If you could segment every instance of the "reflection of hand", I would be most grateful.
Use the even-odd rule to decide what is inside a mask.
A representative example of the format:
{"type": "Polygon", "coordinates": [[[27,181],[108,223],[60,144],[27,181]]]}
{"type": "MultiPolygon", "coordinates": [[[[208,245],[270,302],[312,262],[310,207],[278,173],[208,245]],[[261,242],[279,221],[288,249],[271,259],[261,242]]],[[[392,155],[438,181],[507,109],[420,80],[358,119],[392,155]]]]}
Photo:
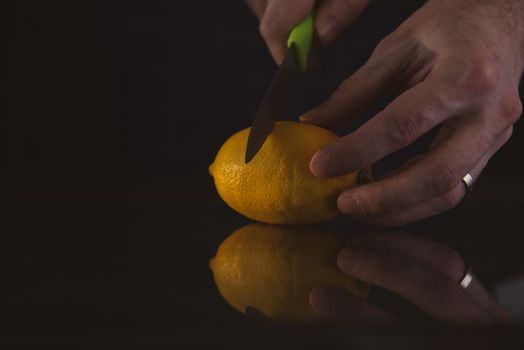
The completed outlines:
{"type": "MultiPolygon", "coordinates": [[[[462,288],[458,282],[464,275],[465,265],[462,259],[453,249],[410,234],[409,233],[375,233],[355,235],[347,240],[346,247],[338,254],[338,265],[342,271],[354,277],[386,289],[403,297],[434,319],[447,324],[488,324],[508,321],[508,317],[503,309],[493,300],[475,277],[466,289],[462,288]]],[[[310,302],[315,310],[327,320],[354,324],[365,323],[393,323],[404,322],[399,317],[387,312],[365,300],[354,297],[340,290],[321,286],[314,289],[310,295],[310,302]]]]}
{"type": "Polygon", "coordinates": [[[367,63],[340,85],[337,91],[325,102],[302,117],[302,121],[334,129],[345,128],[383,96],[394,91],[404,91],[395,100],[356,131],[336,141],[317,153],[310,162],[311,171],[317,176],[336,176],[359,169],[409,145],[438,124],[442,127],[429,152],[413,160],[397,172],[374,183],[349,189],[339,196],[338,206],[342,213],[357,215],[373,223],[396,226],[438,214],[455,206],[466,193],[461,180],[468,172],[476,179],[492,156],[510,137],[513,125],[521,114],[521,103],[517,92],[523,67],[522,43],[524,39],[524,3],[520,0],[454,0],[430,0],[377,46],[367,63]]]}
{"type": "MultiPolygon", "coordinates": [[[[310,12],[315,4],[315,0],[247,0],[248,4],[260,20],[260,31],[273,57],[277,63],[280,63],[283,59],[287,50],[286,44],[289,33],[294,26],[310,12]]],[[[348,26],[357,18],[367,4],[368,0],[323,0],[317,4],[315,12],[315,36],[322,45],[327,45],[332,41],[348,26]]]]}

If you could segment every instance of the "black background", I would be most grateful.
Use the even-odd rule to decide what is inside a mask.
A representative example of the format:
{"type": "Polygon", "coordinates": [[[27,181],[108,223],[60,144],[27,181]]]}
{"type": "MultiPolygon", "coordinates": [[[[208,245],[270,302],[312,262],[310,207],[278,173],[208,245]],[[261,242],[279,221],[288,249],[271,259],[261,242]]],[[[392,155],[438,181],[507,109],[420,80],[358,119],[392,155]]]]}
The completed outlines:
{"type": "MultiPolygon", "coordinates": [[[[221,144],[233,133],[249,125],[276,68],[259,34],[257,21],[242,1],[52,1],[18,1],[10,3],[9,11],[6,76],[7,116],[6,135],[2,139],[2,173],[35,180],[47,176],[100,178],[107,176],[120,177],[169,176],[207,180],[207,167],[221,144]]],[[[320,51],[323,67],[320,72],[306,76],[287,117],[291,119],[325,99],[341,80],[365,62],[375,45],[423,2],[419,1],[388,2],[374,1],[348,32],[331,47],[320,51]]],[[[518,127],[512,140],[496,158],[489,170],[515,172],[518,168],[513,160],[522,143],[518,127]]],[[[372,114],[385,105],[378,103],[372,114]]]]}

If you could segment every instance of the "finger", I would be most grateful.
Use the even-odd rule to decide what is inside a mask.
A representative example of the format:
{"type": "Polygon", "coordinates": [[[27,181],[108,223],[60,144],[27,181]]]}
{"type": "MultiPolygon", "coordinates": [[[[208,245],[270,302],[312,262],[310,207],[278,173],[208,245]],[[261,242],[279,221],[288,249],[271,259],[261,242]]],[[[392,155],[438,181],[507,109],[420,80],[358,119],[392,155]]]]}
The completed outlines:
{"type": "MultiPolygon", "coordinates": [[[[460,281],[463,277],[467,268],[465,262],[455,249],[406,232],[397,231],[393,232],[384,232],[362,233],[353,234],[346,240],[345,245],[350,247],[359,245],[364,246],[379,247],[398,254],[400,256],[405,256],[426,265],[435,271],[455,281],[460,281]]],[[[473,280],[466,290],[480,306],[492,315],[494,320],[507,321],[508,317],[507,313],[501,308],[489,294],[480,282],[475,276],[473,280]]]]}
{"type": "Polygon", "coordinates": [[[246,0],[246,2],[248,6],[251,10],[257,17],[259,19],[261,19],[267,5],[267,1],[265,0],[246,0]]]}
{"type": "Polygon", "coordinates": [[[353,234],[346,239],[345,245],[349,246],[353,246],[357,245],[362,246],[379,247],[394,252],[400,256],[404,256],[427,265],[436,271],[454,280],[458,280],[463,276],[466,266],[460,255],[453,249],[449,247],[416,235],[400,231],[388,231],[384,232],[360,233],[353,234]]]}
{"type": "Polygon", "coordinates": [[[337,263],[342,271],[353,277],[381,287],[391,291],[407,299],[433,317],[443,322],[455,324],[474,323],[491,323],[491,316],[481,308],[477,304],[456,281],[444,275],[437,273],[426,265],[417,262],[407,257],[403,258],[391,251],[377,247],[352,246],[344,249],[338,254],[337,263]]]}
{"type": "Polygon", "coordinates": [[[456,113],[461,106],[457,103],[451,103],[438,91],[443,88],[433,80],[429,79],[408,90],[397,98],[384,110],[376,115],[354,132],[333,142],[316,153],[309,164],[313,175],[323,177],[338,176],[367,166],[398,150],[407,146],[431,129],[456,113]]]}
{"type": "Polygon", "coordinates": [[[309,299],[310,303],[314,310],[324,319],[331,322],[358,325],[379,325],[402,324],[404,321],[361,298],[355,297],[340,289],[331,287],[317,287],[312,290],[309,299]]]}
{"type": "Polygon", "coordinates": [[[288,36],[293,26],[300,22],[313,8],[315,1],[311,0],[296,1],[292,0],[275,0],[269,1],[261,20],[259,30],[267,45],[273,57],[278,64],[281,63],[287,51],[287,46],[286,44],[288,36]]]}
{"type": "Polygon", "coordinates": [[[368,184],[348,189],[339,196],[337,203],[340,211],[347,214],[372,215],[392,213],[443,195],[454,189],[460,183],[463,176],[471,170],[494,143],[494,137],[481,124],[466,125],[456,131],[426,154],[420,161],[399,174],[368,184]]]}
{"type": "Polygon", "coordinates": [[[315,26],[318,39],[323,46],[327,46],[361,14],[368,2],[368,0],[324,0],[318,4],[315,14],[315,26]]]}
{"type": "MultiPolygon", "coordinates": [[[[378,180],[385,179],[389,177],[393,176],[403,171],[422,160],[424,156],[424,154],[417,154],[404,163],[399,167],[393,170],[379,178],[375,179],[378,180]]],[[[441,127],[441,128],[437,135],[433,141],[431,148],[432,148],[434,144],[436,144],[435,140],[441,140],[450,133],[450,132],[448,128],[441,127]]]]}
{"type": "Polygon", "coordinates": [[[432,199],[420,204],[417,204],[407,209],[396,212],[374,216],[365,219],[368,223],[372,223],[377,225],[393,227],[399,227],[416,221],[425,219],[445,212],[453,208],[458,205],[464,196],[465,192],[464,184],[459,184],[452,190],[445,194],[432,199]]]}
{"type": "MultiPolygon", "coordinates": [[[[461,181],[449,192],[427,201],[399,211],[375,216],[368,218],[372,223],[387,226],[401,226],[419,220],[434,216],[453,208],[458,205],[466,193],[465,185],[461,181]]],[[[512,133],[512,127],[499,136],[495,143],[489,150],[480,160],[468,173],[473,177],[474,181],[478,178],[488,163],[490,159],[510,138],[512,133]]]]}
{"type": "Polygon", "coordinates": [[[347,127],[378,100],[395,88],[400,82],[405,80],[403,76],[419,76],[418,71],[423,71],[422,64],[429,60],[426,53],[419,53],[419,49],[413,44],[407,43],[388,45],[383,44],[387,40],[383,40],[379,45],[366,63],[348,78],[342,82],[332,95],[323,103],[317,107],[307,112],[300,117],[301,121],[321,126],[335,130],[347,127]],[[405,63],[414,61],[419,63],[412,65],[405,63]],[[414,60],[414,56],[419,57],[414,60]]]}

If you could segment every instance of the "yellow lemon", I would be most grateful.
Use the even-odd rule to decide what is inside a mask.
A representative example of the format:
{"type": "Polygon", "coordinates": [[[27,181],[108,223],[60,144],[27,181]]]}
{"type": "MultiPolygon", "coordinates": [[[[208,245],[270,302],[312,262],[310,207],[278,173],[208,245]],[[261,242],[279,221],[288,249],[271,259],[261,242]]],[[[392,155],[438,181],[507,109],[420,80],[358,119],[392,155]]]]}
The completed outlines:
{"type": "Polygon", "coordinates": [[[336,264],[336,257],[342,246],[341,241],[334,235],[318,229],[260,224],[251,224],[236,231],[220,244],[215,257],[211,259],[210,264],[218,290],[226,301],[237,310],[244,313],[251,308],[271,319],[294,322],[308,322],[321,320],[309,304],[309,295],[314,286],[329,286],[343,289],[361,297],[366,297],[369,291],[369,286],[346,275],[339,270],[336,264]]]}
{"type": "Polygon", "coordinates": [[[228,205],[240,213],[256,221],[277,224],[305,224],[322,222],[337,215],[336,198],[343,189],[356,185],[359,180],[369,180],[371,176],[370,168],[339,177],[327,178],[317,178],[310,172],[309,163],[312,157],[317,151],[338,138],[336,134],[326,129],[308,124],[296,122],[278,122],[258,153],[248,164],[244,163],[249,128],[241,131],[230,137],[219,150],[214,162],[209,168],[219,194],[228,205]]]}

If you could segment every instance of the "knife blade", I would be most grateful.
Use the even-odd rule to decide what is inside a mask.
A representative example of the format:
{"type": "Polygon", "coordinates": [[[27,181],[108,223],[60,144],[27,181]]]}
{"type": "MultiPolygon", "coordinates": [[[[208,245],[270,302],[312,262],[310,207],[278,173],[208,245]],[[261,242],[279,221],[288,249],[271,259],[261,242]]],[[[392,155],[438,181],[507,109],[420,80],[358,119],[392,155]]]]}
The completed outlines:
{"type": "Polygon", "coordinates": [[[271,132],[277,120],[284,113],[288,103],[294,92],[301,73],[298,64],[296,55],[295,44],[292,44],[271,83],[256,114],[249,134],[245,157],[245,164],[249,163],[258,152],[271,132]]]}
{"type": "Polygon", "coordinates": [[[277,120],[284,113],[288,103],[294,92],[298,82],[301,73],[305,71],[307,64],[307,59],[311,45],[313,33],[313,12],[311,12],[299,23],[294,27],[289,36],[288,41],[288,51],[282,63],[278,69],[269,87],[255,116],[248,138],[245,156],[245,164],[249,163],[258,152],[271,132],[277,120]]]}

